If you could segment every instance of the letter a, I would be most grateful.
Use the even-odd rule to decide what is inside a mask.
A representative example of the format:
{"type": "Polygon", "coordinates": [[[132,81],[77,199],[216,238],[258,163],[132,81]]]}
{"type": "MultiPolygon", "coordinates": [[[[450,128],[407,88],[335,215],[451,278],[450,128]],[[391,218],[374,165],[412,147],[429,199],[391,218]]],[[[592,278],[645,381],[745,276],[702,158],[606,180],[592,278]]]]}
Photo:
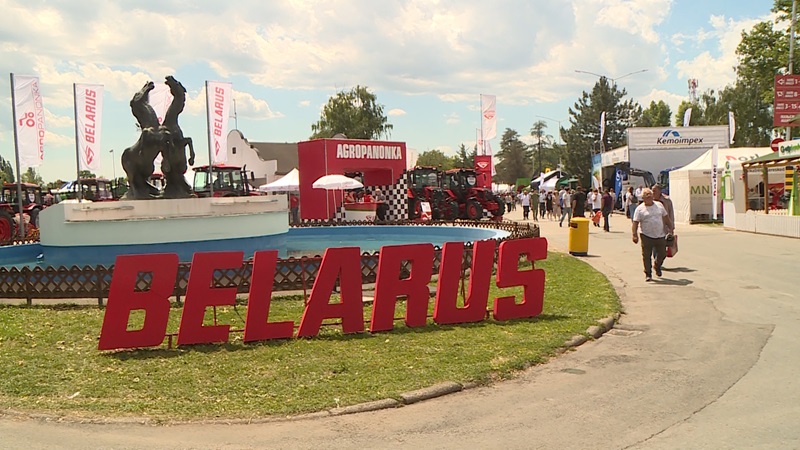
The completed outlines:
{"type": "Polygon", "coordinates": [[[361,280],[361,256],[359,247],[345,247],[343,248],[329,248],[325,251],[320,268],[298,329],[297,337],[309,337],[318,335],[324,319],[340,318],[344,333],[364,332],[363,302],[361,280]],[[335,286],[337,276],[340,280],[340,303],[330,304],[330,298],[335,286]]]}
{"type": "Polygon", "coordinates": [[[495,299],[493,315],[494,319],[500,321],[522,318],[531,318],[542,313],[545,281],[545,270],[533,268],[529,270],[522,271],[518,270],[520,256],[525,255],[529,261],[535,265],[535,260],[542,260],[547,258],[547,240],[543,238],[529,238],[502,242],[499,248],[498,265],[496,279],[497,287],[504,288],[519,286],[523,286],[523,301],[517,305],[513,296],[501,297],[495,299]]]}
{"type": "Polygon", "coordinates": [[[98,346],[98,350],[108,350],[160,346],[163,341],[168,325],[170,306],[169,298],[174,290],[178,267],[178,255],[169,254],[122,255],[116,258],[106,309],[98,346]],[[144,310],[145,314],[143,326],[140,330],[127,331],[130,313],[134,310],[144,310]],[[151,281],[149,290],[137,291],[139,273],[151,273],[151,281]]]}

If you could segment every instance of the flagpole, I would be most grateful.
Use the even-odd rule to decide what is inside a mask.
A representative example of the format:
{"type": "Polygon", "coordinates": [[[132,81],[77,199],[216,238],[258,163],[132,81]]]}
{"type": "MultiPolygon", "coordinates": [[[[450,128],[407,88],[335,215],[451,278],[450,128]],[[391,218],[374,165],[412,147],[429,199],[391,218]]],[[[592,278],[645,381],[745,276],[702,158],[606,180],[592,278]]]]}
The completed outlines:
{"type": "Polygon", "coordinates": [[[22,211],[23,205],[21,180],[19,148],[18,145],[18,136],[16,110],[15,82],[13,72],[10,74],[11,88],[12,120],[13,120],[13,132],[15,153],[15,157],[17,177],[17,194],[19,218],[18,230],[20,239],[24,239],[24,221],[22,211]]]}
{"type": "Polygon", "coordinates": [[[81,203],[83,199],[83,186],[80,175],[81,168],[80,155],[79,128],[77,100],[77,84],[73,82],[73,93],[75,132],[76,154],[77,181],[78,185],[77,194],[79,203],[81,203]]]}
{"type": "Polygon", "coordinates": [[[212,149],[213,143],[211,137],[211,124],[209,120],[210,115],[209,94],[209,89],[208,80],[205,81],[206,99],[206,112],[207,126],[208,146],[209,170],[209,176],[208,180],[210,188],[210,197],[214,197],[213,175],[213,171],[214,167],[212,157],[212,149]]]}
{"type": "Polygon", "coordinates": [[[483,94],[479,94],[479,109],[480,119],[479,123],[481,124],[480,129],[481,155],[485,155],[485,143],[483,125],[483,105],[482,100],[483,94]]]}

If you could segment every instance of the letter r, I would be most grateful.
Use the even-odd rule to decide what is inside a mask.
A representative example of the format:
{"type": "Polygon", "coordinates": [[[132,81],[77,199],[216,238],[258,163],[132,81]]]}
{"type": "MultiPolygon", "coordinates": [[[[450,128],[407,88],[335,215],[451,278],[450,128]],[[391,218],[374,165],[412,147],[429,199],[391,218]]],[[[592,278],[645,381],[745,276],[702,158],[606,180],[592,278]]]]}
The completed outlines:
{"type": "Polygon", "coordinates": [[[98,350],[109,350],[159,346],[163,342],[168,323],[170,307],[169,299],[174,289],[178,266],[178,255],[170,254],[123,255],[116,258],[109,294],[98,346],[98,350]],[[134,310],[144,310],[145,314],[143,326],[140,330],[127,331],[130,313],[134,310]],[[139,273],[152,273],[152,278],[149,291],[136,291],[139,273]]]}

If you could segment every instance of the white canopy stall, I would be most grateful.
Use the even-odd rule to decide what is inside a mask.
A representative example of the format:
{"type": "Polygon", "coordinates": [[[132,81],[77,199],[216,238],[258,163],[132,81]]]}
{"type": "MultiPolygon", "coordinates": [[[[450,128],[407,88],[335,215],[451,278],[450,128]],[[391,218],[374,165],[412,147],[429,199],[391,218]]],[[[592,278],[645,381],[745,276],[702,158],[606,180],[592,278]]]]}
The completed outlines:
{"type": "Polygon", "coordinates": [[[561,179],[564,175],[561,170],[555,170],[543,174],[533,180],[532,180],[531,184],[538,183],[539,187],[539,191],[543,190],[548,191],[552,191],[557,190],[556,185],[559,179],[561,179]]]}
{"type": "MultiPolygon", "coordinates": [[[[670,172],[669,185],[669,196],[673,204],[675,215],[675,221],[679,223],[689,223],[710,220],[712,212],[711,172],[713,165],[711,154],[713,150],[709,150],[685,166],[670,172]]],[[[718,149],[717,172],[718,180],[725,168],[726,162],[730,162],[732,166],[739,167],[742,163],[772,152],[769,147],[756,148],[752,147],[741,147],[739,148],[722,148],[718,149]]],[[[718,209],[718,215],[722,215],[721,205],[718,209]]],[[[721,196],[718,202],[722,203],[721,196]]]]}
{"type": "Polygon", "coordinates": [[[299,173],[297,168],[294,168],[287,174],[281,178],[270,183],[259,186],[259,191],[264,192],[299,191],[299,173]]]}

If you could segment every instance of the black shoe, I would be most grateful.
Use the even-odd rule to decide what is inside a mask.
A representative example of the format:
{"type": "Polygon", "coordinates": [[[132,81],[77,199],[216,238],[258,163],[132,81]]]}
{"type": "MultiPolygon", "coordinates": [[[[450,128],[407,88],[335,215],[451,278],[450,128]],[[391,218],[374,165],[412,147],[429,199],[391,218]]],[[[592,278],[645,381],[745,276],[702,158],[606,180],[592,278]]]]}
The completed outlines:
{"type": "Polygon", "coordinates": [[[661,277],[662,277],[662,271],[660,266],[656,267],[655,268],[655,272],[656,276],[661,277]]]}

